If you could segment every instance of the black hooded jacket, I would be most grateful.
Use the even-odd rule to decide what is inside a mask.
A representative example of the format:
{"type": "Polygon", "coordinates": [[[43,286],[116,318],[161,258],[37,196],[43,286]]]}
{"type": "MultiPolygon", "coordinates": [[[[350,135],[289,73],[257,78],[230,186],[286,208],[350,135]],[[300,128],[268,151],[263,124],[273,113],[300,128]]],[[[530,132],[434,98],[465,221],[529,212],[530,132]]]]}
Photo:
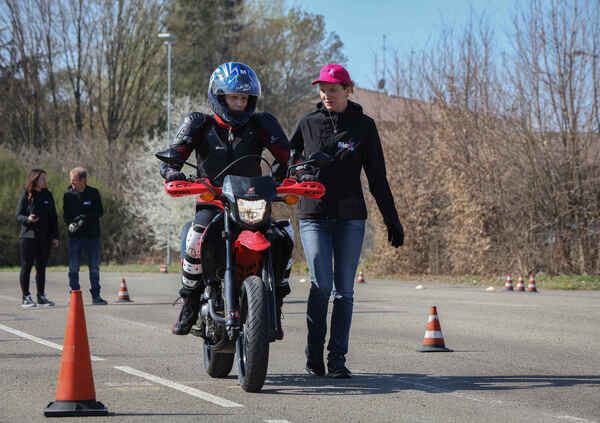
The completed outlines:
{"type": "Polygon", "coordinates": [[[28,202],[28,194],[25,190],[19,199],[16,211],[16,221],[21,224],[20,234],[19,238],[24,238],[46,240],[58,239],[58,222],[55,202],[50,191],[44,188],[40,192],[32,190],[32,201],[28,202]],[[32,214],[36,215],[40,219],[35,223],[28,221],[28,216],[32,214]]]}
{"type": "Polygon", "coordinates": [[[317,178],[326,188],[326,194],[320,200],[301,197],[299,205],[299,219],[325,219],[362,220],[368,217],[360,179],[362,169],[364,169],[368,180],[370,192],[374,197],[387,226],[400,223],[386,175],[386,168],[380,139],[374,120],[363,113],[362,108],[359,104],[349,101],[344,113],[328,112],[321,102],[317,106],[317,110],[304,116],[298,121],[297,126],[291,138],[291,145],[294,156],[304,155],[307,159],[314,152],[323,151],[335,157],[333,163],[326,167],[318,170],[317,178]]]}

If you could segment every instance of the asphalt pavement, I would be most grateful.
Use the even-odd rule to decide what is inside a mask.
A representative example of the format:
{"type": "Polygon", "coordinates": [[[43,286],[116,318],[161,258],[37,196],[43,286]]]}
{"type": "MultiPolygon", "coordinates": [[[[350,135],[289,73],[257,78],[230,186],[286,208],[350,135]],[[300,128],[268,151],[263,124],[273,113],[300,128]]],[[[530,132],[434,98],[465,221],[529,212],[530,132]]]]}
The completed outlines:
{"type": "MultiPolygon", "coordinates": [[[[96,398],[108,407],[108,417],[87,417],[85,421],[128,422],[267,422],[272,423],[329,422],[544,422],[600,423],[600,291],[551,291],[538,288],[540,293],[488,292],[478,287],[458,287],[428,282],[421,291],[414,288],[422,282],[372,279],[365,273],[366,284],[357,284],[348,365],[355,377],[343,381],[311,376],[304,373],[305,311],[309,284],[306,275],[294,275],[292,294],[286,298],[284,323],[285,339],[271,345],[268,376],[262,393],[246,394],[237,384],[237,367],[225,379],[212,379],[203,370],[201,338],[169,334],[180,307],[172,305],[179,287],[177,274],[102,274],[103,297],[110,303],[106,306],[92,306],[87,275],[82,273],[81,279],[96,398]],[[431,305],[436,305],[446,346],[455,351],[444,353],[420,353],[431,305]],[[120,281],[124,277],[132,303],[117,303],[120,281]]],[[[21,309],[17,273],[0,271],[0,423],[44,422],[43,410],[55,397],[68,311],[68,291],[65,273],[49,273],[46,294],[57,303],[55,308],[21,309]]],[[[35,298],[35,282],[31,287],[35,298]]]]}

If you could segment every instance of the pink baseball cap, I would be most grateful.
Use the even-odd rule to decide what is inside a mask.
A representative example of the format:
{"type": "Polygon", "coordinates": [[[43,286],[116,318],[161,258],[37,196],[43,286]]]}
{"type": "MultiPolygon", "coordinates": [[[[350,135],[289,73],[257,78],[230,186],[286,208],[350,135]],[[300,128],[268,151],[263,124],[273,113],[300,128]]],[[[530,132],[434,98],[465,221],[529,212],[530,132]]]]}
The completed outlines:
{"type": "Polygon", "coordinates": [[[318,78],[312,82],[312,86],[321,82],[345,84],[351,85],[352,87],[353,83],[346,69],[342,66],[338,64],[328,64],[321,68],[319,78],[318,78]]]}

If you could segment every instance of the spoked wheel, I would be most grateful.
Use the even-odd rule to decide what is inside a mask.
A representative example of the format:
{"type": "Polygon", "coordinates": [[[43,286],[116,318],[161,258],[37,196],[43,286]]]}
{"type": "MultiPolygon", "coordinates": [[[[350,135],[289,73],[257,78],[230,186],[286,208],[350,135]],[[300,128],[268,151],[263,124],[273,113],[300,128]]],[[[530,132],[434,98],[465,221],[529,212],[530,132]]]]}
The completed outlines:
{"type": "Polygon", "coordinates": [[[234,358],[234,353],[221,353],[212,351],[209,344],[204,340],[203,356],[204,360],[204,368],[211,377],[216,378],[224,378],[229,374],[233,366],[234,358]]]}
{"type": "Polygon", "coordinates": [[[243,328],[236,342],[236,347],[238,366],[238,378],[242,389],[248,392],[259,392],[263,387],[267,372],[269,355],[268,325],[267,306],[267,295],[262,280],[257,276],[251,276],[244,280],[241,307],[243,328]]]}

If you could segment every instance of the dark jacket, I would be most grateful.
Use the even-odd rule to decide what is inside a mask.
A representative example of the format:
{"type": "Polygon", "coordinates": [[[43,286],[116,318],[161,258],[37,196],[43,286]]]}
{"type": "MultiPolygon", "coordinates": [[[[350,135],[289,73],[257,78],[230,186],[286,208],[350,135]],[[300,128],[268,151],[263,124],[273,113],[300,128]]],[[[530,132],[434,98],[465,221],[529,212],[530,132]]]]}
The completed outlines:
{"type": "Polygon", "coordinates": [[[45,188],[40,191],[32,191],[33,197],[31,202],[28,201],[28,194],[26,191],[20,196],[16,211],[16,221],[21,224],[21,228],[19,238],[24,238],[46,240],[59,239],[57,214],[54,200],[50,191],[45,188]],[[34,223],[28,221],[28,216],[32,214],[36,215],[40,219],[34,223]]]}
{"type": "Polygon", "coordinates": [[[104,213],[99,190],[90,186],[86,186],[83,192],[79,193],[70,186],[63,196],[63,216],[64,220],[67,225],[77,221],[81,215],[84,222],[81,228],[74,233],[68,232],[70,238],[100,238],[100,226],[99,219],[104,213]]]}
{"type": "MultiPolygon", "coordinates": [[[[264,148],[268,149],[280,164],[279,168],[281,173],[285,171],[289,156],[289,145],[286,135],[275,117],[267,113],[258,113],[253,115],[245,125],[233,128],[221,121],[217,117],[195,112],[186,116],[176,135],[171,148],[176,150],[182,160],[186,160],[195,149],[198,169],[197,176],[213,179],[221,170],[238,158],[250,154],[261,155],[264,148]]],[[[260,159],[246,159],[235,165],[225,173],[242,176],[261,176],[260,159]]],[[[182,165],[173,165],[169,166],[165,163],[161,163],[161,175],[166,178],[168,172],[173,170],[178,171],[182,170],[182,165]]],[[[222,178],[213,182],[221,184],[222,178]]]]}
{"type": "Polygon", "coordinates": [[[359,104],[349,101],[346,110],[340,113],[330,112],[320,102],[317,106],[317,110],[304,116],[298,121],[297,126],[291,138],[291,146],[294,155],[303,154],[306,158],[318,151],[323,151],[335,157],[333,163],[326,167],[318,170],[317,179],[326,186],[326,194],[320,199],[312,199],[301,197],[299,204],[299,219],[327,219],[358,220],[367,219],[367,211],[360,178],[363,167],[368,180],[370,193],[373,195],[387,226],[397,224],[399,220],[390,188],[387,180],[385,163],[381,143],[375,123],[371,118],[364,114],[359,104]]]}

